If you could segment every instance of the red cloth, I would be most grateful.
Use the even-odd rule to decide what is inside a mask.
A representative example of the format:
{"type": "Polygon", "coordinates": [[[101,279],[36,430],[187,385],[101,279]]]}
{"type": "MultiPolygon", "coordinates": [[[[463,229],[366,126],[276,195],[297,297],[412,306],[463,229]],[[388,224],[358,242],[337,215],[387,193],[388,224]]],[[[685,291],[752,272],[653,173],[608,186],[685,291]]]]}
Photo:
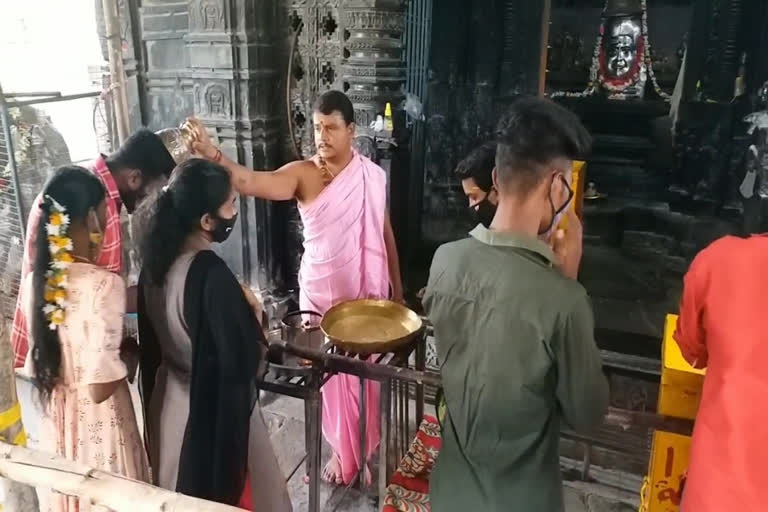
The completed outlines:
{"type": "Polygon", "coordinates": [[[768,476],[765,466],[768,456],[768,327],[765,314],[768,300],[768,236],[755,236],[745,239],[728,236],[715,242],[696,257],[685,277],[683,295],[675,337],[685,358],[695,366],[707,368],[700,408],[696,418],[691,450],[690,466],[683,496],[682,512],[758,511],[765,510],[768,502],[768,476]]]}
{"type": "MultiPolygon", "coordinates": [[[[106,224],[103,228],[104,232],[103,244],[98,264],[105,269],[118,274],[122,271],[122,254],[120,212],[122,205],[117,186],[107,166],[103,155],[90,165],[90,170],[101,180],[106,190],[106,224]]],[[[14,315],[11,343],[15,354],[14,366],[18,368],[24,366],[28,350],[28,323],[22,307],[24,300],[20,288],[14,315]]],[[[40,204],[42,198],[39,194],[35,200],[30,211],[26,229],[26,234],[20,281],[24,282],[25,278],[32,270],[35,254],[35,243],[41,215],[40,204]]]]}
{"type": "Polygon", "coordinates": [[[246,510],[253,510],[253,505],[252,494],[250,484],[250,478],[247,473],[243,493],[238,503],[237,507],[246,510]]]}
{"type": "Polygon", "coordinates": [[[426,512],[430,511],[429,492],[429,477],[435,465],[441,447],[440,426],[434,417],[425,415],[415,438],[390,481],[384,501],[382,512],[426,512]]]}

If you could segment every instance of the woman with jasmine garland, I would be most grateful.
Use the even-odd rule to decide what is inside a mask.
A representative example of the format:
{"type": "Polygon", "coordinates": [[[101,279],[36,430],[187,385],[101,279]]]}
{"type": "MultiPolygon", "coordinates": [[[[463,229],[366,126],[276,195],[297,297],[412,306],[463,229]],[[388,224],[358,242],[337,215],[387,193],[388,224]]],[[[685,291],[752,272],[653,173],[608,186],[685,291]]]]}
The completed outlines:
{"type": "MultiPolygon", "coordinates": [[[[25,366],[39,392],[41,402],[47,413],[43,418],[41,432],[41,449],[88,466],[148,482],[148,464],[126,380],[135,372],[138,359],[136,346],[121,345],[127,288],[120,277],[96,265],[101,249],[106,212],[105,190],[98,178],[84,168],[70,166],[58,169],[43,191],[42,209],[33,270],[24,281],[27,318],[32,320],[30,347],[25,366]]],[[[88,504],[71,497],[53,495],[49,510],[60,512],[87,510],[88,504]]]]}

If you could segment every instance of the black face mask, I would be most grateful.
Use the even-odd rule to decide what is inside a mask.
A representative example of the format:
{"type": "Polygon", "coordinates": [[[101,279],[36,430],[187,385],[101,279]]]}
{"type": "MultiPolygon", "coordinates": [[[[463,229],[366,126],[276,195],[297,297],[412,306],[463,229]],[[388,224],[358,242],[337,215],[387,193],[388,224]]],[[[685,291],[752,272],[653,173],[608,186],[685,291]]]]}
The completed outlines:
{"type": "Polygon", "coordinates": [[[475,214],[477,221],[487,228],[489,228],[492,222],[496,212],[497,206],[490,202],[487,197],[471,208],[475,214]]]}
{"type": "Polygon", "coordinates": [[[213,241],[219,243],[223,243],[229,237],[238,218],[238,214],[234,214],[231,218],[227,219],[221,218],[217,216],[216,219],[217,220],[215,229],[211,233],[213,241]]]}
{"type": "Polygon", "coordinates": [[[564,176],[561,174],[553,178],[553,184],[555,179],[561,179],[568,192],[568,197],[564,204],[560,208],[555,208],[551,193],[551,185],[550,188],[550,192],[549,199],[552,215],[550,222],[544,229],[540,229],[539,234],[540,236],[549,233],[555,226],[556,222],[559,222],[561,215],[569,205],[574,195],[574,193],[564,176]]]}

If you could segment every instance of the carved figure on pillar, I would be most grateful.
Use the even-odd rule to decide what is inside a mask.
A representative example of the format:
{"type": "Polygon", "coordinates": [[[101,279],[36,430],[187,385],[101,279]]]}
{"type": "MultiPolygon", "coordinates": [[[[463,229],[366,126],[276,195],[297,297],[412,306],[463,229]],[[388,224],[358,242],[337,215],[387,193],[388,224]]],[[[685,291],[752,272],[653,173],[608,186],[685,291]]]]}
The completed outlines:
{"type": "Polygon", "coordinates": [[[226,29],[224,7],[220,0],[196,0],[189,6],[190,28],[194,31],[221,31],[226,29]]]}

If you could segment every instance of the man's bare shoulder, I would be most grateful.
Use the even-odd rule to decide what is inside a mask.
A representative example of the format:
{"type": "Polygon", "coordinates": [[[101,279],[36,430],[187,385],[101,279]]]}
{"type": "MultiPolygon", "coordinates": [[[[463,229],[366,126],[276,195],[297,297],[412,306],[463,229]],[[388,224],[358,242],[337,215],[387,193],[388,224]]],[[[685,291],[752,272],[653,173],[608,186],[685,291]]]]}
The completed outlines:
{"type": "Polygon", "coordinates": [[[297,160],[286,164],[279,169],[282,172],[286,172],[293,173],[297,175],[304,174],[310,172],[316,172],[317,168],[317,164],[311,159],[305,160],[297,160]]]}

